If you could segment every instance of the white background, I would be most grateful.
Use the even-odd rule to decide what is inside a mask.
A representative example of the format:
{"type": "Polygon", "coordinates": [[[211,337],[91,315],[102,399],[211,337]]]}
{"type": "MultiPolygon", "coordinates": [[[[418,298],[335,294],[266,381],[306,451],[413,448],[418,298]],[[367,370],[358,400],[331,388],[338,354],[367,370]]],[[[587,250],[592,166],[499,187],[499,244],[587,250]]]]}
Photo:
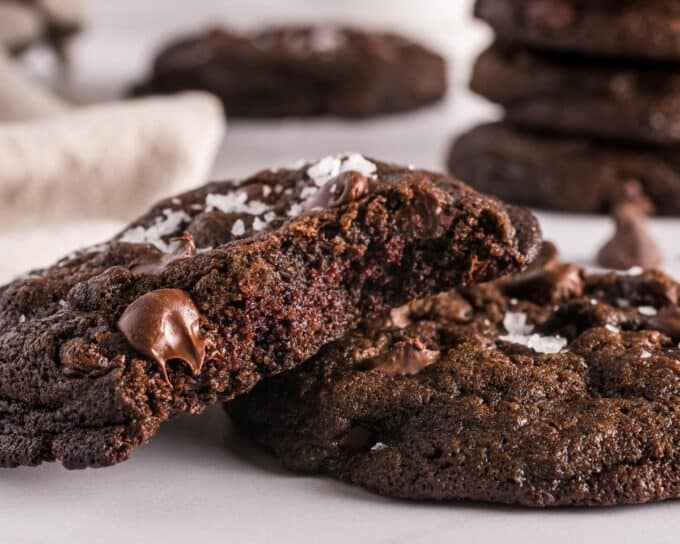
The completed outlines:
{"type": "MultiPolygon", "coordinates": [[[[0,471],[0,544],[160,542],[168,543],[259,542],[332,543],[377,542],[394,543],[515,542],[523,544],[589,542],[676,542],[680,526],[680,505],[674,503],[600,510],[568,509],[547,511],[465,504],[415,504],[385,500],[353,487],[322,478],[294,476],[281,470],[273,459],[257,451],[235,435],[221,409],[216,408],[201,417],[182,418],[165,426],[149,445],[139,448],[126,463],[106,469],[68,472],[56,465],[0,471]]],[[[152,52],[172,33],[224,22],[237,26],[252,26],[270,21],[341,20],[402,29],[439,48],[452,59],[452,94],[444,104],[423,112],[368,122],[232,122],[213,176],[242,176],[261,168],[353,149],[386,160],[440,169],[451,137],[480,120],[494,118],[495,109],[464,90],[472,57],[490,38],[486,29],[468,19],[469,0],[281,0],[265,2],[223,0],[92,1],[90,32],[77,44],[72,74],[53,82],[73,100],[84,103],[114,98],[147,68],[152,52]]],[[[46,264],[77,246],[109,237],[120,225],[101,222],[0,234],[0,280],[29,267],[46,264]]],[[[587,264],[612,228],[606,219],[539,214],[547,237],[557,240],[566,258],[587,264]]],[[[665,250],[667,270],[678,273],[679,220],[655,220],[652,229],[665,250]]]]}

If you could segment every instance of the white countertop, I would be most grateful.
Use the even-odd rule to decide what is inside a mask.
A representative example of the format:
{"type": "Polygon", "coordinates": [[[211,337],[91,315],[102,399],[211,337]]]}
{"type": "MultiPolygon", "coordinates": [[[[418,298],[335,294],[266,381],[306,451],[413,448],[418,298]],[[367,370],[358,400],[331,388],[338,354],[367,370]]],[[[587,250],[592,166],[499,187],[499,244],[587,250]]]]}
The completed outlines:
{"type": "MultiPolygon", "coordinates": [[[[127,462],[106,469],[69,472],[56,465],[0,471],[0,543],[92,543],[151,542],[177,543],[250,542],[401,543],[504,542],[556,544],[593,541],[605,543],[676,542],[680,526],[680,503],[594,510],[576,509],[541,511],[470,504],[416,504],[386,500],[353,487],[324,478],[294,476],[280,469],[275,461],[238,438],[219,407],[200,417],[185,417],[166,425],[149,444],[138,449],[127,462]]],[[[143,72],[152,52],[172,32],[222,20],[239,26],[283,20],[346,19],[376,26],[396,25],[445,50],[454,61],[452,94],[444,104],[421,112],[364,122],[317,121],[307,122],[231,122],[227,138],[214,172],[215,177],[242,176],[264,167],[351,150],[393,161],[440,169],[451,136],[481,120],[493,118],[494,108],[466,92],[465,83],[471,59],[488,38],[486,30],[465,18],[469,0],[283,0],[257,3],[243,0],[148,0],[144,2],[99,0],[92,2],[93,30],[78,44],[73,75],[58,85],[74,99],[85,102],[113,97],[143,72]]],[[[122,225],[110,222],[76,224],[0,235],[0,254],[12,256],[0,262],[0,281],[33,266],[46,265],[80,245],[105,239],[122,225]]],[[[556,241],[567,259],[588,264],[612,228],[605,218],[564,216],[540,213],[546,237],[556,241]]],[[[664,249],[667,269],[680,277],[680,252],[674,242],[680,238],[680,220],[654,220],[651,228],[664,249]]]]}

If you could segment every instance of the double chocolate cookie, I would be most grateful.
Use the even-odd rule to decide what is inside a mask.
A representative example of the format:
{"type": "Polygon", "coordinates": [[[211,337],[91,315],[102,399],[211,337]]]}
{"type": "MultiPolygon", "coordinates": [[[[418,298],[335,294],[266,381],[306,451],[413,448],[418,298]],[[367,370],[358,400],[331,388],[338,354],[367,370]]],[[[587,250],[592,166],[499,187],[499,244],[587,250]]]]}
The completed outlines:
{"type": "Polygon", "coordinates": [[[59,459],[67,468],[109,465],[126,459],[132,450],[152,436],[162,422],[180,412],[197,413],[210,405],[249,391],[261,378],[292,369],[314,355],[323,345],[344,335],[363,317],[374,315],[412,299],[458,285],[487,280],[524,268],[535,256],[540,237],[536,221],[529,213],[478,194],[460,182],[442,175],[388,165],[352,153],[291,169],[264,171],[244,181],[215,183],[162,202],[112,241],[73,254],[48,269],[37,271],[0,288],[0,466],[31,465],[59,459]]]}
{"type": "Polygon", "coordinates": [[[499,36],[505,40],[545,49],[579,52],[593,55],[670,60],[680,60],[680,6],[675,0],[477,0],[475,11],[476,15],[490,24],[499,36]]]}
{"type": "Polygon", "coordinates": [[[373,33],[351,28],[331,26],[301,26],[297,27],[276,27],[249,34],[241,34],[225,30],[215,30],[183,40],[168,47],[158,55],[149,81],[136,87],[136,94],[169,93],[191,89],[203,89],[222,98],[228,115],[242,117],[321,116],[359,117],[409,110],[437,101],[446,92],[446,64],[441,56],[402,36],[384,33],[373,33]]]}
{"type": "Polygon", "coordinates": [[[659,215],[680,215],[680,161],[673,150],[610,144],[577,137],[565,138],[519,130],[504,122],[480,126],[461,136],[455,141],[448,157],[449,170],[479,190],[517,204],[573,212],[601,213],[609,211],[622,193],[625,183],[637,182],[659,215]]]}
{"type": "Polygon", "coordinates": [[[677,284],[662,273],[587,275],[575,266],[552,261],[524,275],[433,297],[393,312],[390,320],[381,326],[366,325],[323,349],[319,354],[295,371],[262,382],[249,393],[226,406],[238,427],[279,456],[286,467],[297,471],[328,474],[387,496],[407,499],[478,500],[542,507],[564,505],[607,505],[656,501],[680,496],[680,313],[677,284]]]}
{"type": "Polygon", "coordinates": [[[479,56],[471,85],[474,91],[505,107],[508,121],[521,126],[562,134],[572,134],[660,145],[677,145],[680,140],[680,70],[673,65],[644,62],[637,63],[592,59],[536,51],[496,44],[479,56]]]}

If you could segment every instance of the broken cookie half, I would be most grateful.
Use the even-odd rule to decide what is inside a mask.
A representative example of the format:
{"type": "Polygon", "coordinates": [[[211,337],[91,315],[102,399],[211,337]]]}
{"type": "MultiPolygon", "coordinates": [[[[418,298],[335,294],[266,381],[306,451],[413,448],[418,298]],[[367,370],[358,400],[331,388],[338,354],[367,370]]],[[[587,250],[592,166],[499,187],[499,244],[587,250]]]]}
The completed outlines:
{"type": "Polygon", "coordinates": [[[127,459],[132,449],[151,437],[162,422],[179,413],[198,413],[210,405],[247,392],[264,377],[291,370],[316,354],[322,346],[343,336],[363,318],[374,316],[414,299],[460,285],[489,280],[525,268],[537,253],[541,237],[535,220],[528,212],[479,194],[448,176],[394,166],[349,153],[292,169],[266,170],[244,181],[213,183],[162,202],[110,242],[78,252],[47,269],[34,272],[0,289],[0,466],[17,466],[59,460],[68,468],[105,466],[127,459]]]}

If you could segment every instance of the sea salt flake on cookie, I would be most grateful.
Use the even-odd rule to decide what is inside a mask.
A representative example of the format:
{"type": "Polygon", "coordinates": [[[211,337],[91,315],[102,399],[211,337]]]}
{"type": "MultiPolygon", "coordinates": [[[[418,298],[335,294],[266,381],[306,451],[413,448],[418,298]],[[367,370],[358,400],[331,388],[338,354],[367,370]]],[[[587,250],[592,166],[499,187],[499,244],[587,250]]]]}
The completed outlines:
{"type": "Polygon", "coordinates": [[[150,244],[162,251],[167,253],[170,249],[170,245],[162,238],[179,232],[181,226],[191,221],[191,217],[185,212],[181,210],[177,211],[169,209],[165,209],[162,216],[158,216],[153,224],[146,228],[142,226],[135,227],[127,230],[120,238],[121,242],[137,244],[150,244]]]}
{"type": "Polygon", "coordinates": [[[652,317],[657,315],[657,309],[651,306],[642,306],[637,308],[638,313],[639,313],[644,316],[652,317]]]}
{"type": "Polygon", "coordinates": [[[369,178],[376,176],[377,170],[376,165],[357,153],[350,153],[345,155],[325,157],[307,169],[307,174],[314,182],[319,187],[323,187],[327,182],[341,174],[347,172],[357,172],[369,178]]]}
{"type": "Polygon", "coordinates": [[[543,336],[539,334],[532,334],[534,329],[533,325],[527,323],[527,315],[522,312],[507,312],[502,323],[509,334],[498,337],[501,340],[528,347],[539,353],[549,354],[561,352],[566,347],[568,342],[565,338],[558,336],[543,336]]]}

